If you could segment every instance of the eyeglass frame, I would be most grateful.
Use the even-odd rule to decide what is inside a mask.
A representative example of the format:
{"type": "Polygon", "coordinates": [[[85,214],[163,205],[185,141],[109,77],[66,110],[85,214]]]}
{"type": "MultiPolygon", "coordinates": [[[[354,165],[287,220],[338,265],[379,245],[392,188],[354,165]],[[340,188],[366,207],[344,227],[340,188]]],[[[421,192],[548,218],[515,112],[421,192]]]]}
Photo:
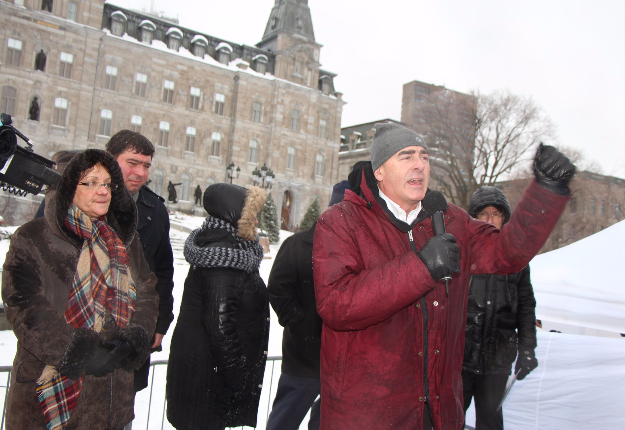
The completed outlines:
{"type": "Polygon", "coordinates": [[[482,215],[488,218],[498,219],[499,218],[504,218],[505,216],[505,214],[498,212],[496,212],[492,214],[487,214],[489,213],[483,211],[481,212],[476,214],[476,218],[479,219],[482,215]]]}
{"type": "Polygon", "coordinates": [[[120,188],[118,184],[110,183],[98,183],[95,181],[90,181],[88,182],[78,182],[78,185],[82,185],[87,187],[89,189],[95,191],[99,189],[100,187],[104,187],[107,191],[110,189],[111,193],[116,191],[120,188]]]}

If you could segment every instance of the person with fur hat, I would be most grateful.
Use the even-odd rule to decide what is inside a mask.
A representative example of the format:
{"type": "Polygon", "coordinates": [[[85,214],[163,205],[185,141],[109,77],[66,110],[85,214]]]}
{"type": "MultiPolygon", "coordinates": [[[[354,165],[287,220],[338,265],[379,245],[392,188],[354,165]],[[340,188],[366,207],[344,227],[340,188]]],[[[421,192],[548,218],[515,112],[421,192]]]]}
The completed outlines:
{"type": "Polygon", "coordinates": [[[158,295],[154,287],[156,280],[144,258],[136,227],[137,220],[136,207],[126,188],[120,167],[111,154],[101,150],[89,149],[74,156],[63,172],[60,182],[48,192],[44,216],[24,224],[13,235],[3,268],[2,295],[7,318],[18,340],[18,345],[7,400],[6,429],[94,429],[119,430],[132,420],[134,402],[133,371],[141,366],[148,356],[158,313],[158,295]]]}
{"type": "Polygon", "coordinates": [[[264,255],[263,249],[256,234],[257,215],[265,201],[265,191],[259,187],[245,188],[225,182],[208,186],[203,197],[203,206],[209,214],[201,227],[191,233],[185,243],[184,254],[191,267],[186,279],[179,315],[172,339],[168,366],[166,391],[168,420],[177,430],[196,429],[220,430],[226,427],[255,426],[267,355],[269,327],[269,303],[267,289],[259,273],[259,267],[264,255]]]}
{"type": "Polygon", "coordinates": [[[351,186],[342,202],[331,207],[320,216],[315,232],[313,248],[313,271],[317,309],[323,321],[321,356],[321,430],[398,429],[440,429],[459,430],[463,428],[462,366],[470,274],[485,273],[514,274],[524,268],[547,239],[571,195],[568,185],[576,169],[565,156],[552,147],[540,145],[534,159],[535,179],[503,230],[471,217],[462,208],[448,203],[440,192],[429,189],[430,159],[427,144],[421,136],[399,123],[376,124],[371,151],[371,161],[357,164],[349,177],[351,186]],[[433,216],[442,221],[447,233],[434,232],[433,216]]]}
{"type": "MultiPolygon", "coordinates": [[[[465,414],[474,398],[476,415],[476,430],[500,430],[504,429],[502,409],[498,407],[503,397],[512,364],[517,359],[515,371],[518,380],[524,379],[538,364],[534,351],[536,344],[535,311],[536,303],[530,278],[529,264],[519,272],[507,275],[489,274],[476,274],[471,276],[469,291],[463,368],[462,372],[465,414]]],[[[500,229],[510,220],[511,210],[508,200],[502,191],[492,186],[484,186],[475,191],[469,204],[468,213],[473,217],[491,224],[500,229]]]]}

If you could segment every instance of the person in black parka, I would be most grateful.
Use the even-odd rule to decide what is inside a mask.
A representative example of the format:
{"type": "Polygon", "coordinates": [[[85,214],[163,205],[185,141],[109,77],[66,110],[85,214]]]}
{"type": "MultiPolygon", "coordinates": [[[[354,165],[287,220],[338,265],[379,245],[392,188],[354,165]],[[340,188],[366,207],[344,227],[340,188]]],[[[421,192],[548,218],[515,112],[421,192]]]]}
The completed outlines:
{"type": "MultiPolygon", "coordinates": [[[[465,412],[475,398],[476,422],[476,430],[503,430],[503,412],[498,407],[502,399],[512,364],[518,356],[515,373],[520,381],[538,365],[534,352],[536,345],[536,322],[535,309],[536,303],[530,278],[530,270],[528,265],[522,271],[509,275],[472,275],[470,282],[463,368],[462,374],[465,412]]],[[[511,211],[510,204],[502,191],[492,186],[483,186],[474,193],[467,212],[472,216],[500,228],[510,219],[511,211]]]]}
{"type": "Polygon", "coordinates": [[[209,214],[202,226],[190,234],[185,244],[184,255],[191,266],[185,282],[181,307],[172,339],[168,366],[166,391],[168,420],[177,429],[221,430],[226,427],[255,426],[267,355],[269,327],[269,301],[266,287],[258,272],[264,254],[256,233],[257,215],[265,200],[265,191],[258,187],[245,188],[227,183],[218,183],[208,187],[204,193],[203,206],[209,214]]]}

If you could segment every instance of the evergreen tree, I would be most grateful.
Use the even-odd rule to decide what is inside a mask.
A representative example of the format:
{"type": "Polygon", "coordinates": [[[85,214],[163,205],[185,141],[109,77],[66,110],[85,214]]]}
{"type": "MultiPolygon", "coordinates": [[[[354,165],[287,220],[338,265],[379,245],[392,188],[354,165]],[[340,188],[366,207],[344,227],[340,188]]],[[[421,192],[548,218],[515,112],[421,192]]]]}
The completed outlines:
{"type": "Polygon", "coordinates": [[[309,207],[303,218],[299,228],[301,230],[307,229],[313,226],[321,214],[320,205],[317,197],[313,202],[309,207]]]}
{"type": "Polygon", "coordinates": [[[270,243],[277,243],[279,240],[279,232],[280,230],[277,217],[277,210],[271,194],[268,192],[267,199],[260,212],[258,228],[263,230],[265,236],[269,238],[270,243]]]}

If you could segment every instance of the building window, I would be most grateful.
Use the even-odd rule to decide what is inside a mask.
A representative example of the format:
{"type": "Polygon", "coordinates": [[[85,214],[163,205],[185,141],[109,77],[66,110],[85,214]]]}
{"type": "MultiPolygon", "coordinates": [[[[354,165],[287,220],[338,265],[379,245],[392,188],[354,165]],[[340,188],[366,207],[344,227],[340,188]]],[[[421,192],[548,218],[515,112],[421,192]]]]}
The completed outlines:
{"type": "Polygon", "coordinates": [[[6,65],[14,66],[18,67],[20,64],[21,55],[22,47],[22,41],[15,39],[9,38],[7,44],[6,65]]]}
{"type": "Polygon", "coordinates": [[[168,47],[168,48],[178,52],[179,49],[181,44],[181,40],[183,36],[182,32],[179,29],[175,28],[170,28],[167,32],[166,34],[168,42],[167,41],[168,47]]]}
{"type": "Polygon", "coordinates": [[[219,157],[220,155],[220,150],[221,134],[217,132],[212,132],[212,137],[211,156],[219,157]]]}
{"type": "Polygon", "coordinates": [[[153,39],[153,34],[156,29],[156,27],[151,21],[147,20],[143,20],[139,25],[140,29],[140,34],[141,42],[147,44],[151,44],[153,39]]]}
{"type": "Polygon", "coordinates": [[[118,73],[117,67],[107,65],[105,71],[105,76],[104,89],[110,90],[114,91],[116,86],[117,71],[118,73]]]}
{"type": "Polygon", "coordinates": [[[252,122],[259,123],[260,123],[262,119],[262,104],[259,102],[255,102],[253,103],[252,122]]]}
{"type": "Polygon", "coordinates": [[[287,150],[287,163],[286,165],[287,169],[294,169],[295,167],[295,154],[296,152],[294,147],[288,147],[287,150]]]}
{"type": "Polygon", "coordinates": [[[60,57],[59,76],[66,78],[71,78],[71,74],[73,61],[73,54],[66,53],[62,51],[60,57]]]}
{"type": "Polygon", "coordinates": [[[214,113],[220,115],[224,115],[225,105],[225,95],[218,93],[215,94],[214,113]]]}
{"type": "Polygon", "coordinates": [[[24,6],[24,0],[14,0],[14,4],[20,6],[24,6]]]}
{"type": "Polygon", "coordinates": [[[190,185],[191,179],[189,175],[185,173],[183,173],[180,180],[181,184],[181,200],[185,201],[189,201],[189,195],[190,185]]]}
{"type": "Polygon", "coordinates": [[[191,87],[190,89],[189,106],[190,109],[198,110],[200,105],[201,94],[201,90],[199,88],[195,87],[191,87]]]}
{"type": "Polygon", "coordinates": [[[225,64],[227,65],[230,61],[230,52],[227,48],[223,48],[218,51],[218,59],[219,63],[225,64]]]}
{"type": "Polygon", "coordinates": [[[191,41],[193,49],[193,55],[203,59],[206,52],[206,49],[208,45],[208,41],[205,37],[200,35],[195,35],[191,41]]]}
{"type": "Polygon", "coordinates": [[[136,133],[141,133],[142,121],[142,117],[137,115],[132,115],[131,118],[131,131],[138,132],[136,133]]]}
{"type": "Polygon", "coordinates": [[[52,12],[53,4],[53,0],[42,0],[41,5],[41,10],[49,12],[52,12]]]}
{"type": "Polygon", "coordinates": [[[77,15],[77,11],[78,7],[76,2],[70,1],[68,4],[68,10],[67,19],[72,21],[76,21],[77,15]]]}
{"type": "Polygon", "coordinates": [[[63,98],[56,98],[54,105],[55,106],[53,115],[52,124],[56,126],[65,127],[67,114],[68,104],[67,100],[63,98]]]}
{"type": "Polygon", "coordinates": [[[319,137],[323,139],[327,139],[328,136],[327,131],[327,121],[324,119],[319,119],[319,137]]]}
{"type": "Polygon", "coordinates": [[[576,197],[571,197],[570,202],[570,213],[572,214],[576,213],[577,207],[577,201],[576,197]]]}
{"type": "Polygon", "coordinates": [[[590,211],[591,215],[595,215],[596,213],[596,203],[594,198],[593,197],[590,201],[590,211]]]}
{"type": "Polygon", "coordinates": [[[15,107],[17,95],[17,91],[15,88],[8,86],[3,86],[2,88],[0,109],[0,113],[5,113],[14,117],[15,113],[15,107]]]}
{"type": "Polygon", "coordinates": [[[621,209],[620,204],[616,203],[614,207],[614,214],[617,221],[620,221],[621,219],[622,214],[621,213],[621,209]]]}
{"type": "Polygon", "coordinates": [[[569,228],[569,240],[574,241],[576,236],[576,230],[575,225],[571,225],[569,228]]]}
{"type": "Polygon", "coordinates": [[[331,90],[330,84],[327,80],[323,80],[325,81],[322,81],[322,93],[326,95],[329,95],[331,90]]]}
{"type": "Polygon", "coordinates": [[[164,172],[163,171],[159,169],[155,169],[153,172],[153,179],[154,187],[153,191],[158,195],[162,195],[163,187],[164,172]]]}
{"type": "Polygon", "coordinates": [[[299,120],[300,112],[297,110],[293,109],[291,113],[290,128],[291,130],[295,131],[299,131],[299,120]]]}
{"type": "Polygon", "coordinates": [[[605,216],[605,208],[606,204],[605,201],[602,201],[600,207],[600,214],[601,216],[605,216]]]}
{"type": "Polygon", "coordinates": [[[112,113],[112,110],[102,109],[101,112],[99,134],[105,136],[111,136],[112,113]]]}
{"type": "Polygon", "coordinates": [[[254,64],[254,70],[260,74],[265,74],[268,60],[266,56],[261,54],[258,55],[253,58],[254,64]]]}
{"type": "Polygon", "coordinates": [[[303,65],[301,61],[300,60],[296,60],[295,65],[295,74],[300,75],[301,77],[303,70],[303,65]]]}
{"type": "Polygon", "coordinates": [[[169,122],[164,121],[160,121],[159,126],[159,134],[158,145],[162,147],[168,147],[168,140],[170,128],[170,126],[169,122]]]}
{"type": "Polygon", "coordinates": [[[173,100],[175,84],[173,81],[168,80],[164,80],[163,89],[164,87],[163,94],[163,102],[169,103],[173,103],[173,100]]]}
{"type": "Polygon", "coordinates": [[[250,139],[249,143],[248,162],[255,163],[257,162],[258,145],[258,141],[254,139],[250,139]]]}
{"type": "Polygon", "coordinates": [[[196,129],[193,127],[187,127],[186,131],[185,150],[185,151],[190,152],[194,152],[195,141],[196,137],[196,129]]]}
{"type": "Polygon", "coordinates": [[[125,26],[127,21],[127,17],[120,11],[116,11],[111,14],[111,33],[116,36],[122,37],[125,32],[125,26]]]}
{"type": "Polygon", "coordinates": [[[147,81],[147,75],[145,74],[140,73],[136,73],[135,78],[135,82],[134,93],[136,96],[145,97],[146,93],[147,81]]]}
{"type": "Polygon", "coordinates": [[[323,176],[324,174],[324,156],[321,154],[317,154],[316,158],[315,169],[315,175],[319,176],[323,176]]]}

